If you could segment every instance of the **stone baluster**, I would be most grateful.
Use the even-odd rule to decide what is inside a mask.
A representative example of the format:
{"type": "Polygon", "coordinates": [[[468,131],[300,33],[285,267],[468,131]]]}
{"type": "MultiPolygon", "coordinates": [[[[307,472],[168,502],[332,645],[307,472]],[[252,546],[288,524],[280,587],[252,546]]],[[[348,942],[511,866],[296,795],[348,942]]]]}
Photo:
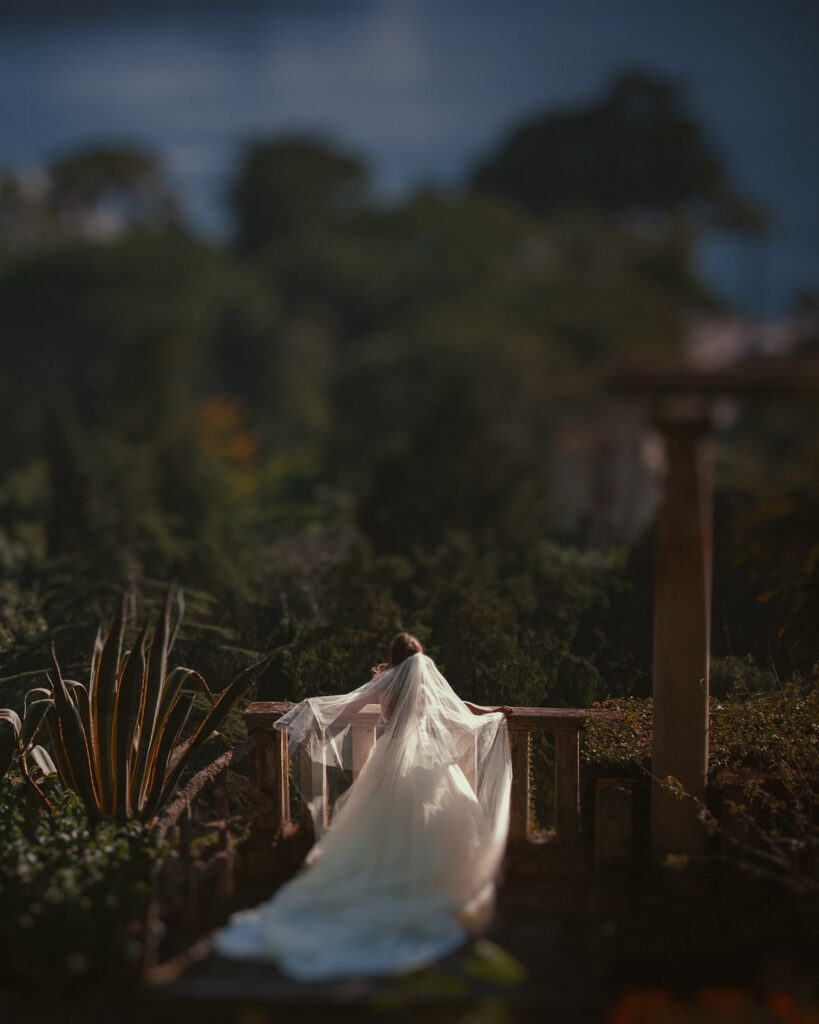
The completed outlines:
{"type": "Polygon", "coordinates": [[[227,900],[233,896],[233,870],[234,854],[230,827],[229,790],[228,769],[226,766],[215,782],[217,819],[219,820],[217,881],[219,900],[227,900]]]}
{"type": "Polygon", "coordinates": [[[597,778],[594,829],[594,863],[599,866],[613,859],[628,857],[632,851],[633,839],[633,780],[620,778],[597,778]]]}
{"type": "Polygon", "coordinates": [[[561,843],[575,844],[579,838],[580,807],[579,803],[580,789],[580,733],[578,729],[562,729],[555,732],[555,823],[557,838],[561,843]]]}
{"type": "Polygon", "coordinates": [[[286,742],[284,734],[272,728],[269,722],[259,722],[249,719],[248,726],[250,734],[248,748],[248,770],[252,796],[249,811],[251,822],[251,840],[248,855],[249,870],[252,875],[264,875],[268,870],[273,847],[280,837],[290,817],[288,772],[286,742]]]}
{"type": "Polygon", "coordinates": [[[529,825],[529,729],[517,727],[511,718],[508,723],[512,771],[509,840],[511,844],[525,842],[528,837],[529,825]]]}
{"type": "Polygon", "coordinates": [[[352,725],[352,734],[353,772],[353,779],[357,778],[367,759],[376,741],[376,728],[372,725],[352,725]]]}

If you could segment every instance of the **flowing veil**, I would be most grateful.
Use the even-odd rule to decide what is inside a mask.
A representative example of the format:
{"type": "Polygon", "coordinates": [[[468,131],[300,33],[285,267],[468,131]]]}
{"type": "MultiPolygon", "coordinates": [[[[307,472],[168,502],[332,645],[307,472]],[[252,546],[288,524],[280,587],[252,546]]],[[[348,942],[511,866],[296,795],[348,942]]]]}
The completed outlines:
{"type": "Polygon", "coordinates": [[[275,724],[287,734],[289,754],[298,751],[309,786],[304,788],[317,838],[304,870],[262,906],[236,914],[216,938],[216,951],[223,955],[270,959],[294,977],[306,979],[388,973],[426,964],[461,944],[470,931],[480,928],[490,911],[508,832],[511,763],[505,718],[500,712],[473,715],[426,654],[418,653],[348,694],[305,699],[275,724]],[[380,735],[352,785],[335,797],[328,775],[335,769],[352,771],[356,754],[352,727],[359,712],[372,703],[380,705],[380,735]]]}

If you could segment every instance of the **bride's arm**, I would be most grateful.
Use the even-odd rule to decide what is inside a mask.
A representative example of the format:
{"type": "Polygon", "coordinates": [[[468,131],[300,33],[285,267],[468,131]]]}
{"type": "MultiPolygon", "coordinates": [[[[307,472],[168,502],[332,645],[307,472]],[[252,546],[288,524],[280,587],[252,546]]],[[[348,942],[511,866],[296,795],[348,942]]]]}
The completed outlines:
{"type": "Polygon", "coordinates": [[[475,715],[481,715],[499,712],[503,713],[505,717],[509,717],[513,713],[513,708],[503,705],[493,707],[476,705],[468,701],[462,701],[475,715]]]}
{"type": "Polygon", "coordinates": [[[371,681],[360,688],[360,695],[349,700],[344,707],[342,713],[345,721],[352,719],[362,710],[367,706],[371,704],[379,704],[383,688],[383,684],[381,676],[375,676],[371,681]]]}
{"type": "Polygon", "coordinates": [[[379,696],[383,685],[380,677],[376,677],[350,693],[306,698],[294,706],[274,724],[274,728],[287,732],[292,742],[298,743],[303,741],[310,731],[316,728],[323,731],[336,722],[343,724],[350,721],[367,705],[379,702],[379,696]]]}

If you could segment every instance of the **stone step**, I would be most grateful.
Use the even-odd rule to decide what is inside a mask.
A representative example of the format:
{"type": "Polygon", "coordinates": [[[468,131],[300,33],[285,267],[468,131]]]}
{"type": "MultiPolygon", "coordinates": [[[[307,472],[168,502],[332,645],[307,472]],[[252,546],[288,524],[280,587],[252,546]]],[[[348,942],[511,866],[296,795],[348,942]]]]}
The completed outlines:
{"type": "Polygon", "coordinates": [[[569,925],[560,917],[532,914],[531,907],[526,915],[499,913],[484,940],[468,943],[460,950],[427,969],[401,977],[304,984],[284,977],[271,963],[225,959],[210,953],[210,939],[200,942],[199,955],[177,977],[145,986],[140,999],[151,1024],[173,1024],[195,1018],[198,1024],[213,1024],[240,1019],[266,1021],[294,1011],[302,1020],[332,1014],[334,1022],[383,1020],[385,1010],[398,1011],[398,1019],[417,1019],[439,1010],[464,1014],[491,1003],[504,1003],[512,1020],[557,1020],[570,1024],[598,1021],[606,998],[605,985],[594,964],[583,954],[569,925]],[[524,969],[518,982],[501,981],[474,968],[481,955],[481,941],[503,951],[524,969]]]}

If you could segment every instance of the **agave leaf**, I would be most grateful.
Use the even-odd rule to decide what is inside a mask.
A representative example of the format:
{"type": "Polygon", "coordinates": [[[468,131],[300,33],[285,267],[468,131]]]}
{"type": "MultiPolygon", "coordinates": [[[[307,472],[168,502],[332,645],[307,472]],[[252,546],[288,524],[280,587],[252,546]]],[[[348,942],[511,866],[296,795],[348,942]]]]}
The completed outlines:
{"type": "Polygon", "coordinates": [[[54,706],[63,747],[76,784],[76,790],[86,807],[89,817],[95,819],[100,813],[101,809],[94,783],[89,745],[83,727],[81,715],[63,680],[53,647],[52,656],[56,678],[53,684],[54,706]]]}
{"type": "Polygon", "coordinates": [[[185,669],[190,675],[190,680],[195,684],[197,688],[201,690],[209,700],[211,707],[215,706],[216,700],[211,690],[203,676],[197,671],[189,669],[185,669]]]}
{"type": "Polygon", "coordinates": [[[103,647],[103,633],[101,625],[96,632],[89,678],[89,696],[93,704],[99,660],[103,647]]]}
{"type": "Polygon", "coordinates": [[[181,693],[184,683],[189,676],[193,674],[193,670],[177,667],[170,672],[163,682],[159,706],[156,712],[153,732],[142,778],[132,780],[132,788],[135,798],[135,803],[144,804],[153,775],[155,759],[167,720],[181,693]]]}
{"type": "Polygon", "coordinates": [[[131,797],[130,790],[130,763],[134,734],[138,718],[146,667],[144,645],[147,628],[147,621],[143,626],[135,646],[128,654],[121,673],[114,719],[113,749],[114,757],[114,809],[119,820],[126,818],[130,812],[131,797]]]}
{"type": "Polygon", "coordinates": [[[169,589],[157,629],[153,632],[148,651],[148,660],[142,692],[138,727],[139,733],[139,741],[136,754],[131,771],[131,783],[132,801],[137,804],[141,802],[145,784],[149,754],[151,750],[162,688],[167,672],[168,640],[170,629],[170,615],[173,590],[169,589]]]}
{"type": "Polygon", "coordinates": [[[201,724],[191,740],[193,750],[199,749],[210,736],[213,731],[218,729],[246,691],[256,680],[278,654],[276,650],[240,672],[234,679],[221,693],[217,701],[201,724]]]}
{"type": "Polygon", "coordinates": [[[10,724],[14,732],[16,738],[20,736],[22,729],[22,723],[19,715],[12,709],[7,708],[3,709],[0,709],[0,721],[5,721],[10,724]]]}
{"type": "Polygon", "coordinates": [[[36,699],[47,698],[51,698],[52,691],[50,687],[34,687],[26,692],[24,699],[24,708],[26,715],[30,700],[36,699]]]}
{"type": "Polygon", "coordinates": [[[250,686],[279,653],[278,648],[238,674],[220,695],[218,700],[189,741],[185,744],[182,752],[171,768],[158,806],[168,798],[176,785],[186,763],[214,734],[219,735],[216,731],[250,686]]]}
{"type": "Polygon", "coordinates": [[[175,667],[167,676],[163,682],[162,690],[157,715],[157,732],[162,727],[183,687],[188,678],[196,674],[193,670],[182,667],[175,667]]]}
{"type": "Polygon", "coordinates": [[[56,709],[53,703],[46,713],[46,724],[51,742],[52,751],[60,780],[63,786],[76,792],[79,791],[65,747],[59,725],[59,720],[56,709]]]}
{"type": "Polygon", "coordinates": [[[140,817],[147,821],[154,816],[167,789],[168,766],[171,755],[177,744],[178,739],[188,719],[195,697],[193,693],[181,693],[172,708],[165,724],[155,756],[152,761],[150,784],[140,817]]]}
{"type": "Polygon", "coordinates": [[[51,774],[57,774],[57,768],[45,748],[39,745],[35,745],[28,753],[36,765],[44,775],[51,774]]]}
{"type": "Polygon", "coordinates": [[[87,688],[83,683],[73,680],[63,680],[80,716],[83,728],[86,738],[90,737],[92,731],[92,727],[90,713],[90,703],[87,688]]]}
{"type": "MultiPolygon", "coordinates": [[[[105,638],[102,626],[99,626],[96,633],[89,677],[88,690],[90,708],[96,709],[98,701],[98,671],[105,638]]],[[[99,760],[99,754],[94,729],[89,735],[89,742],[91,746],[91,752],[97,786],[102,786],[98,768],[99,760]]]]}
{"type": "Polygon", "coordinates": [[[13,759],[19,748],[22,724],[18,714],[11,709],[0,709],[0,780],[4,777],[10,766],[13,759]]]}
{"type": "Polygon", "coordinates": [[[177,601],[177,620],[168,644],[168,654],[172,650],[184,616],[185,606],[183,591],[179,588],[176,595],[177,601]]]}
{"type": "Polygon", "coordinates": [[[42,729],[46,713],[53,704],[53,698],[49,697],[27,702],[31,691],[26,696],[26,702],[21,741],[24,748],[30,747],[42,729]]]}
{"type": "Polygon", "coordinates": [[[103,813],[109,813],[113,805],[114,774],[113,770],[112,731],[118,682],[118,673],[126,613],[126,597],[124,597],[119,615],[105,638],[99,658],[93,692],[94,700],[91,704],[91,717],[94,727],[91,743],[91,755],[100,808],[103,813]]]}

